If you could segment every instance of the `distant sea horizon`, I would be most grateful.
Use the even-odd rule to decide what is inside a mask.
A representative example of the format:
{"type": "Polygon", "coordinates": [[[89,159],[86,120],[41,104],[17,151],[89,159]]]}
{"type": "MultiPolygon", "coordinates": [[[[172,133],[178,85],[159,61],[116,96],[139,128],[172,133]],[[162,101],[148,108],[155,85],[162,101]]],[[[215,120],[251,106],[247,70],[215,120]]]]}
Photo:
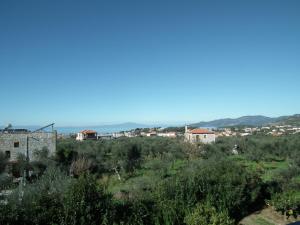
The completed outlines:
{"type": "Polygon", "coordinates": [[[146,127],[135,127],[137,128],[129,127],[125,127],[119,126],[121,127],[115,126],[110,127],[98,126],[84,126],[80,127],[55,127],[55,129],[58,133],[65,134],[70,134],[77,133],[83,130],[93,130],[97,132],[98,133],[114,133],[123,131],[127,131],[138,128],[148,128],[146,127]]]}
{"type": "MultiPolygon", "coordinates": [[[[161,127],[178,126],[182,126],[184,125],[176,124],[149,124],[127,123],[121,123],[123,124],[104,125],[100,125],[90,126],[92,125],[86,126],[55,126],[54,124],[54,130],[55,130],[60,134],[72,134],[77,133],[83,130],[95,130],[96,132],[105,134],[106,133],[114,133],[124,131],[129,131],[138,128],[146,128],[161,127]]],[[[43,126],[31,125],[33,126],[28,126],[24,125],[24,126],[20,125],[14,126],[13,124],[12,128],[15,129],[27,129],[31,131],[38,129],[43,126]]],[[[46,131],[50,131],[51,129],[52,128],[48,128],[44,130],[46,131]]],[[[0,129],[4,129],[6,127],[4,126],[0,126],[0,129]]]]}

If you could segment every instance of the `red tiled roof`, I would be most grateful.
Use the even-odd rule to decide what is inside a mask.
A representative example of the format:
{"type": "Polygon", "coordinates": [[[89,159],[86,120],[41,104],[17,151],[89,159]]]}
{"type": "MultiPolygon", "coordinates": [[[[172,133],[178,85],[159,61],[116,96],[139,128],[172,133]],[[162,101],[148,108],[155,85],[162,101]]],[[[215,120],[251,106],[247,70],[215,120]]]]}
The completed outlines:
{"type": "Polygon", "coordinates": [[[190,131],[190,133],[195,134],[214,134],[214,132],[206,129],[194,129],[190,131]]]}
{"type": "Polygon", "coordinates": [[[98,133],[96,131],[92,130],[84,130],[79,133],[88,134],[93,134],[98,133]]]}

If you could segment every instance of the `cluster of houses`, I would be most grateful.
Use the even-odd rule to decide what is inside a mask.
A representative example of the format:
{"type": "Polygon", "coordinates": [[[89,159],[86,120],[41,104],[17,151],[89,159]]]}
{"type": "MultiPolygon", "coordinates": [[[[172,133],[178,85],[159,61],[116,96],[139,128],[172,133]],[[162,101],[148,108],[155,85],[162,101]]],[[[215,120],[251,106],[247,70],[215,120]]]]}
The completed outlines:
{"type": "Polygon", "coordinates": [[[199,128],[195,129],[189,129],[186,125],[184,134],[183,134],[176,132],[164,132],[163,129],[159,129],[155,128],[149,129],[146,133],[145,131],[141,131],[137,132],[136,130],[107,134],[98,134],[97,131],[91,130],[83,130],[77,133],[76,138],[76,140],[80,141],[89,140],[108,140],[123,137],[135,137],[139,136],[150,137],[156,136],[160,137],[175,138],[183,135],[185,141],[193,143],[210,143],[215,142],[215,140],[216,136],[214,131],[206,129],[199,128]]]}
{"type": "Polygon", "coordinates": [[[80,141],[87,140],[109,140],[118,138],[123,137],[128,137],[128,138],[140,136],[149,137],[158,136],[165,137],[176,138],[177,136],[176,132],[164,132],[166,133],[161,132],[157,132],[151,129],[149,132],[136,132],[136,130],[129,131],[125,131],[112,133],[98,134],[97,131],[91,130],[85,130],[78,132],[76,136],[76,140],[80,141]]]}
{"type": "Polygon", "coordinates": [[[300,127],[293,126],[289,125],[275,125],[273,126],[254,127],[236,128],[224,128],[215,130],[216,136],[220,137],[225,136],[229,137],[232,136],[247,136],[255,134],[259,134],[276,136],[280,136],[290,134],[295,134],[300,133],[300,127]]]}
{"type": "MultiPolygon", "coordinates": [[[[234,128],[228,128],[211,130],[202,128],[190,129],[186,126],[184,132],[166,131],[160,128],[139,129],[128,131],[112,133],[100,134],[96,131],[92,130],[84,130],[77,133],[76,140],[80,141],[89,140],[109,140],[127,136],[128,138],[140,136],[149,137],[157,136],[161,137],[172,138],[183,136],[184,140],[191,143],[215,143],[216,137],[229,136],[246,136],[256,134],[261,134],[277,136],[300,133],[300,127],[297,127],[289,125],[277,125],[275,126],[256,127],[234,128]]],[[[0,152],[4,153],[8,160],[13,163],[17,160],[18,155],[23,154],[28,160],[34,160],[34,152],[44,149],[47,149],[50,155],[55,153],[56,149],[57,132],[53,130],[49,132],[43,130],[39,130],[34,132],[24,129],[17,129],[8,128],[0,130],[0,152]]]]}
{"type": "MultiPolygon", "coordinates": [[[[54,155],[56,151],[57,132],[53,130],[51,131],[37,130],[39,131],[32,132],[26,129],[14,129],[10,128],[0,130],[0,152],[4,153],[5,157],[12,163],[16,162],[19,155],[24,155],[27,159],[31,161],[35,159],[35,152],[47,149],[49,155],[54,155]]],[[[214,131],[205,129],[188,129],[186,126],[184,134],[176,132],[164,132],[163,129],[150,129],[146,131],[141,131],[137,132],[136,130],[130,131],[113,133],[105,134],[98,134],[97,131],[91,130],[85,130],[78,132],[76,136],[76,140],[80,141],[89,140],[109,140],[118,138],[123,137],[134,137],[138,136],[151,137],[156,136],[170,138],[175,138],[179,136],[184,136],[185,141],[196,143],[200,142],[205,143],[211,143],[215,141],[216,136],[214,131]]]]}
{"type": "MultiPolygon", "coordinates": [[[[194,129],[189,129],[186,125],[184,132],[166,131],[161,128],[137,129],[133,130],[113,133],[100,134],[96,131],[92,130],[84,130],[77,133],[76,140],[80,141],[89,140],[109,140],[127,136],[128,138],[140,136],[149,137],[157,136],[161,137],[172,138],[183,136],[184,140],[191,143],[211,143],[215,142],[216,137],[229,136],[247,136],[255,134],[261,134],[277,136],[300,133],[300,127],[297,127],[289,125],[274,125],[276,126],[254,127],[237,128],[209,129],[198,128],[194,129]]],[[[38,151],[43,149],[47,149],[50,155],[55,153],[56,149],[57,132],[53,130],[49,132],[42,130],[32,132],[26,129],[17,129],[8,128],[0,130],[0,152],[4,153],[11,163],[17,160],[18,155],[23,154],[30,160],[34,160],[34,151],[38,151]]]]}
{"type": "Polygon", "coordinates": [[[118,132],[114,133],[100,134],[93,130],[84,130],[79,132],[76,136],[76,140],[80,141],[87,140],[109,140],[118,138],[123,137],[128,137],[128,138],[140,136],[149,137],[157,136],[162,137],[174,138],[178,137],[183,136],[185,141],[193,143],[211,143],[215,142],[216,137],[245,136],[259,134],[277,136],[300,133],[300,127],[297,127],[289,125],[275,125],[273,126],[255,127],[251,127],[237,128],[239,127],[231,128],[205,129],[203,128],[189,129],[186,125],[184,132],[166,131],[162,128],[136,129],[135,130],[118,132]]]}

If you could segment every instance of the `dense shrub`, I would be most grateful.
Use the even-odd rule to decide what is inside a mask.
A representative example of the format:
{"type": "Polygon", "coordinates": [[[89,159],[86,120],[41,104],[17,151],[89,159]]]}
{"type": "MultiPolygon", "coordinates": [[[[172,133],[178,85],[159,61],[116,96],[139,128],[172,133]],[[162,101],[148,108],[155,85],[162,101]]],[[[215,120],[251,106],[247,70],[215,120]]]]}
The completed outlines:
{"type": "Polygon", "coordinates": [[[35,184],[28,184],[25,186],[20,185],[8,199],[8,204],[0,204],[0,224],[46,224],[60,224],[62,215],[63,203],[63,197],[65,190],[70,186],[70,178],[56,168],[48,168],[48,169],[41,179],[37,180],[35,184]]]}
{"type": "Polygon", "coordinates": [[[239,219],[251,211],[253,207],[264,203],[261,199],[262,190],[261,189],[262,182],[257,174],[249,172],[239,165],[230,160],[223,160],[213,161],[211,160],[201,163],[198,168],[194,168],[194,173],[187,173],[183,172],[179,177],[175,177],[164,182],[164,184],[158,188],[157,199],[159,207],[164,208],[163,212],[162,219],[167,218],[175,221],[178,220],[178,223],[173,224],[179,224],[189,208],[193,207],[197,202],[201,202],[205,200],[209,201],[218,211],[228,211],[231,218],[239,219]]]}
{"type": "Polygon", "coordinates": [[[88,224],[92,225],[101,224],[104,220],[110,206],[110,196],[105,194],[102,188],[98,186],[95,179],[92,175],[86,173],[81,175],[78,180],[75,180],[68,190],[63,201],[63,207],[64,215],[63,224],[68,225],[68,224],[73,225],[79,224],[81,225],[88,224]]]}
{"type": "Polygon", "coordinates": [[[206,203],[201,203],[197,204],[194,210],[186,216],[184,222],[188,225],[221,225],[219,224],[226,225],[234,225],[234,221],[231,219],[226,211],[217,211],[215,207],[210,204],[209,202],[204,202],[206,203]]]}
{"type": "Polygon", "coordinates": [[[296,216],[300,215],[300,192],[298,191],[293,190],[289,190],[281,193],[277,193],[273,195],[271,200],[268,203],[275,207],[276,210],[281,212],[283,214],[290,216],[292,215],[296,217],[296,216]]]}

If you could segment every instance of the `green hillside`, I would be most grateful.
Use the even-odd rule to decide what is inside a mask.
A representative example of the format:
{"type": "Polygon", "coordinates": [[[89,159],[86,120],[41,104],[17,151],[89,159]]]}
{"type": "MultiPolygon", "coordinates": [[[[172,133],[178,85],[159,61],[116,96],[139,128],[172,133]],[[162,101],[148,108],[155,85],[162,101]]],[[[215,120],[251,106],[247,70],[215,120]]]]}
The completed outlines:
{"type": "Polygon", "coordinates": [[[296,115],[288,116],[274,117],[274,118],[263,116],[245,116],[238,118],[234,119],[228,118],[215,120],[206,122],[202,122],[191,124],[190,125],[190,126],[195,127],[227,127],[248,126],[255,126],[276,125],[285,125],[300,126],[300,114],[294,114],[296,115]]]}
{"type": "Polygon", "coordinates": [[[291,116],[279,117],[278,120],[273,124],[281,125],[285,125],[300,126],[300,114],[296,114],[291,116]]]}

